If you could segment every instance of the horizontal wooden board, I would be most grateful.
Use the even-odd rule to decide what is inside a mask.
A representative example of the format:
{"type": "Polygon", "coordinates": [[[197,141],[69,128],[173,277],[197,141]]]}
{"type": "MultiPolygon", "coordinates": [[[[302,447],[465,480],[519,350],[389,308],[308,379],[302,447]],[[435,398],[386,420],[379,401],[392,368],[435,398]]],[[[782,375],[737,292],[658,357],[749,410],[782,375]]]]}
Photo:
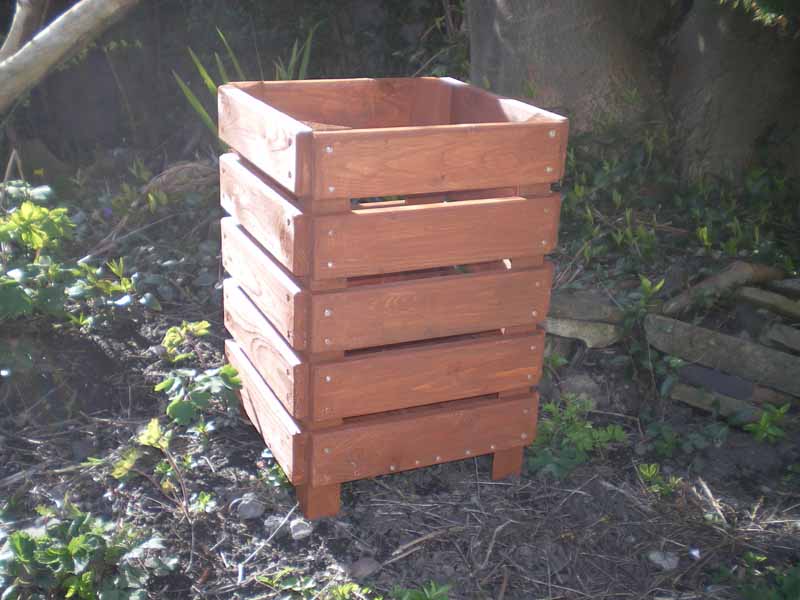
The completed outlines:
{"type": "Polygon", "coordinates": [[[295,485],[304,483],[307,477],[306,460],[307,435],[302,433],[298,425],[288,414],[241,349],[234,341],[226,340],[225,347],[227,360],[238,372],[242,382],[241,399],[246,413],[255,427],[271,450],[273,455],[290,480],[295,485]]]}
{"type": "Polygon", "coordinates": [[[218,93],[218,114],[220,138],[274,180],[295,195],[300,196],[307,194],[310,176],[309,147],[311,128],[270,106],[252,94],[260,88],[260,82],[241,84],[220,85],[218,93]]]}
{"type": "Polygon", "coordinates": [[[224,281],[224,316],[225,326],[291,416],[298,420],[306,418],[308,414],[307,388],[308,384],[308,367],[263,315],[232,278],[224,281]]]}
{"type": "Polygon", "coordinates": [[[308,345],[312,352],[355,349],[484,331],[518,325],[539,323],[545,318],[549,305],[549,294],[553,267],[547,262],[543,267],[531,270],[499,271],[452,275],[356,287],[344,290],[314,294],[312,298],[311,317],[312,334],[308,345]]]}
{"type": "Polygon", "coordinates": [[[222,254],[224,268],[246,292],[248,296],[284,338],[296,349],[305,349],[307,333],[307,311],[309,296],[280,266],[249,237],[233,218],[227,217],[221,220],[222,254]]]}
{"type": "Polygon", "coordinates": [[[538,122],[412,127],[314,132],[313,137],[314,168],[312,194],[315,200],[340,197],[355,198],[495,187],[514,185],[555,182],[561,179],[564,165],[561,138],[566,135],[566,121],[556,123],[538,122]]]}
{"type": "Polygon", "coordinates": [[[314,278],[321,279],[387,273],[549,253],[556,246],[561,196],[553,194],[545,197],[529,199],[519,197],[375,208],[322,217],[314,219],[314,278]]]}
{"type": "Polygon", "coordinates": [[[493,337],[417,345],[415,347],[356,355],[340,361],[313,365],[312,372],[313,418],[317,420],[349,417],[399,409],[529,387],[538,383],[541,373],[544,339],[543,330],[535,333],[517,336],[493,337]]]}
{"type": "Polygon", "coordinates": [[[310,484],[325,485],[376,476],[504,450],[530,444],[535,436],[538,398],[537,394],[525,394],[511,398],[484,398],[458,401],[392,413],[354,419],[338,427],[312,432],[310,484]]]}
{"type": "Polygon", "coordinates": [[[308,273],[311,244],[309,219],[281,192],[256,171],[247,167],[236,154],[225,154],[220,159],[220,185],[221,203],[224,209],[232,216],[274,257],[295,275],[302,276],[308,273]]]}

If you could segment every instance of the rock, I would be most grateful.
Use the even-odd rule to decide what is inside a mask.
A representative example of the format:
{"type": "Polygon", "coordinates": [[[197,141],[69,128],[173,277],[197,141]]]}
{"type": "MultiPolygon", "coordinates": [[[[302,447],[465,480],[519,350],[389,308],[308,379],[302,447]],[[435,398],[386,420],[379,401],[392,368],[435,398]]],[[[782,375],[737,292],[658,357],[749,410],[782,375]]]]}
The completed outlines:
{"type": "Polygon", "coordinates": [[[774,323],[764,330],[759,340],[763,343],[773,346],[777,345],[796,352],[800,352],[800,330],[793,328],[781,323],[774,323]]]}
{"type": "Polygon", "coordinates": [[[274,536],[275,538],[279,538],[289,534],[289,529],[283,525],[284,523],[284,517],[276,515],[269,515],[264,522],[264,527],[267,537],[274,536]]]}
{"type": "Polygon", "coordinates": [[[777,293],[751,287],[743,287],[737,291],[736,296],[738,299],[743,300],[781,315],[794,319],[800,319],[800,301],[791,299],[777,293]]]}
{"type": "Polygon", "coordinates": [[[600,385],[591,377],[584,373],[580,373],[564,377],[560,383],[561,392],[564,394],[573,394],[577,396],[583,395],[589,399],[594,407],[606,406],[608,403],[608,395],[604,393],[600,385]]]}
{"type": "Polygon", "coordinates": [[[266,505],[255,496],[255,494],[247,493],[239,499],[234,501],[236,508],[238,517],[243,520],[248,520],[255,519],[262,516],[266,509],[266,505]]]}
{"type": "Polygon", "coordinates": [[[786,279],[773,281],[767,284],[767,288],[774,292],[794,298],[800,298],[800,278],[794,278],[792,279],[786,279]]]}
{"type": "Polygon", "coordinates": [[[615,305],[606,294],[591,290],[571,290],[569,291],[555,291],[552,295],[549,313],[550,317],[562,319],[571,319],[585,321],[598,321],[619,324],[624,320],[624,311],[615,305]]]}
{"type": "Polygon", "coordinates": [[[678,555],[672,552],[666,552],[653,550],[648,553],[647,558],[662,570],[667,571],[673,570],[677,568],[679,563],[679,559],[678,555]]]}
{"type": "Polygon", "coordinates": [[[558,356],[562,357],[567,360],[571,358],[576,346],[576,342],[574,339],[548,334],[547,333],[545,341],[545,348],[544,353],[545,357],[558,356]]]}
{"type": "Polygon", "coordinates": [[[312,525],[306,519],[298,518],[291,521],[289,525],[289,529],[292,539],[297,540],[301,540],[310,536],[313,531],[312,525]]]}
{"type": "Polygon", "coordinates": [[[718,393],[710,392],[703,389],[678,383],[671,389],[670,398],[683,402],[689,405],[709,412],[718,411],[719,415],[733,421],[738,424],[756,421],[760,415],[761,411],[748,401],[723,395],[718,393]]]}
{"type": "Polygon", "coordinates": [[[347,570],[351,578],[356,579],[363,579],[377,572],[381,568],[381,564],[378,561],[371,557],[362,557],[350,565],[347,570]]]}
{"type": "Polygon", "coordinates": [[[602,322],[547,317],[546,328],[548,333],[563,337],[578,339],[584,342],[588,348],[605,348],[621,340],[623,332],[620,326],[602,322]]]}

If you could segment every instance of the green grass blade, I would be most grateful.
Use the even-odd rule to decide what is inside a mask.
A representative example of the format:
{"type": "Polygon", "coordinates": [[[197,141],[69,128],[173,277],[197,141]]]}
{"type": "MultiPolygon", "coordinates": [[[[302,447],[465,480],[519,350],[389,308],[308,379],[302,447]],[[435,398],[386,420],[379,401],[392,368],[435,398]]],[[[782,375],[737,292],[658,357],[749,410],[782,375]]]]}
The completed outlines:
{"type": "Polygon", "coordinates": [[[309,65],[314,33],[317,26],[313,26],[310,30],[301,51],[302,53],[302,58],[297,75],[297,79],[306,79],[309,65]]]}
{"type": "Polygon", "coordinates": [[[209,130],[211,131],[215,138],[218,136],[217,126],[197,97],[175,71],[173,71],[173,75],[178,85],[189,103],[209,130]]]}
{"type": "Polygon", "coordinates": [[[189,46],[188,50],[193,62],[203,81],[213,98],[216,98],[217,94],[217,86],[200,60],[189,46]]]}
{"type": "Polygon", "coordinates": [[[288,79],[295,79],[297,68],[297,63],[299,56],[299,51],[298,40],[296,39],[293,45],[291,56],[288,65],[286,69],[288,77],[288,79]]]}
{"type": "Polygon", "coordinates": [[[226,84],[231,80],[220,57],[218,53],[215,52],[214,54],[217,67],[222,83],[226,84]]]}
{"type": "Polygon", "coordinates": [[[217,32],[223,43],[226,49],[228,55],[233,65],[236,72],[238,78],[242,81],[246,81],[247,79],[234,52],[228,43],[226,38],[219,28],[217,28],[217,32]]]}

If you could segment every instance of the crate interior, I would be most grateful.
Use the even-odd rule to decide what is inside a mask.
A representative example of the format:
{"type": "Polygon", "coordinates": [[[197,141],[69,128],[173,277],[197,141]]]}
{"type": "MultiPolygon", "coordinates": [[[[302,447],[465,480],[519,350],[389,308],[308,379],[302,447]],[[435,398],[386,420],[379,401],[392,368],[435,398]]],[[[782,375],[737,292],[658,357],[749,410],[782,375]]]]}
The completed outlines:
{"type": "Polygon", "coordinates": [[[318,131],[327,131],[345,129],[367,129],[418,126],[437,126],[467,124],[545,121],[560,122],[563,118],[519,101],[499,97],[484,90],[447,78],[390,78],[382,79],[314,80],[283,82],[251,82],[234,84],[246,93],[318,131]]]}

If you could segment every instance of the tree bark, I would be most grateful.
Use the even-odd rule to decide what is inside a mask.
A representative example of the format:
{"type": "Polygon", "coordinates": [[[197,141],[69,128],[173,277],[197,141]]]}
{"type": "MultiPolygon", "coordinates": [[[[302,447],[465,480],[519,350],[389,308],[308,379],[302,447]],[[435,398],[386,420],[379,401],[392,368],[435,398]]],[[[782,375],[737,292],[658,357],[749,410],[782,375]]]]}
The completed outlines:
{"type": "Polygon", "coordinates": [[[0,115],[8,110],[15,101],[45,77],[47,73],[65,59],[85,46],[117,20],[128,10],[137,4],[139,0],[81,0],[33,38],[15,53],[0,62],[0,115]]]}
{"type": "Polygon", "coordinates": [[[43,24],[49,0],[17,0],[14,16],[9,32],[0,49],[0,63],[16,52],[33,37],[43,24]]]}

